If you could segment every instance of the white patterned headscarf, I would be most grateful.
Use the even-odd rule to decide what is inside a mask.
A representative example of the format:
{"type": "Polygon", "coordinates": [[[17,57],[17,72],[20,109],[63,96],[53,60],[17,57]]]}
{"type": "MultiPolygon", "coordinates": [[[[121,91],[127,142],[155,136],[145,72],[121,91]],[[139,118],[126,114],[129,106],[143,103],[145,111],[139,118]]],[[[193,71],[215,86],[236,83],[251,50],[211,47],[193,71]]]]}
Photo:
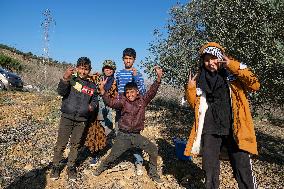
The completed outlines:
{"type": "Polygon", "coordinates": [[[223,54],[222,50],[216,47],[208,46],[210,47],[205,48],[202,53],[203,54],[210,54],[217,57],[219,60],[223,60],[223,54]]]}

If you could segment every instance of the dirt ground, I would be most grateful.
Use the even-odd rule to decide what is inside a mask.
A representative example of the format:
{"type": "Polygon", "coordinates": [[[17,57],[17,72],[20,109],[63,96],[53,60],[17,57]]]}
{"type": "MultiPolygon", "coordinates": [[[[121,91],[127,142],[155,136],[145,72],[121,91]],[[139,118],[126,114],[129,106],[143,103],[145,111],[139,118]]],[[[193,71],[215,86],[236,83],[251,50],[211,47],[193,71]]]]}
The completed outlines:
{"type": "MultiPolygon", "coordinates": [[[[0,170],[0,188],[25,188],[29,189],[34,188],[85,188],[106,189],[110,188],[119,189],[129,189],[138,188],[145,189],[166,188],[170,189],[183,188],[204,188],[204,177],[201,167],[201,158],[194,158],[193,161],[182,161],[177,159],[173,138],[176,137],[186,139],[192,123],[192,113],[188,107],[179,105],[173,101],[166,100],[161,98],[156,97],[149,107],[146,113],[146,127],[142,134],[147,137],[156,144],[159,150],[158,167],[163,183],[157,184],[150,179],[147,174],[148,162],[148,158],[147,154],[143,154],[145,161],[142,176],[136,176],[131,153],[127,153],[122,156],[114,163],[113,167],[104,172],[98,177],[92,176],[92,173],[96,167],[90,167],[89,164],[90,157],[84,157],[81,164],[78,168],[78,179],[74,182],[68,181],[65,168],[63,171],[59,180],[55,181],[51,181],[49,177],[50,169],[50,163],[52,159],[54,146],[56,141],[58,125],[60,114],[59,110],[61,99],[55,93],[49,92],[34,93],[24,92],[9,92],[5,91],[0,93],[0,161],[1,165],[0,170]]],[[[259,186],[259,188],[283,188],[284,184],[283,166],[284,156],[284,127],[283,120],[279,119],[264,120],[254,119],[255,124],[259,151],[259,156],[253,158],[253,170],[259,186]]],[[[230,165],[226,160],[221,163],[220,188],[238,188],[236,182],[233,177],[230,165]]],[[[106,150],[103,159],[110,150],[106,150]]]]}

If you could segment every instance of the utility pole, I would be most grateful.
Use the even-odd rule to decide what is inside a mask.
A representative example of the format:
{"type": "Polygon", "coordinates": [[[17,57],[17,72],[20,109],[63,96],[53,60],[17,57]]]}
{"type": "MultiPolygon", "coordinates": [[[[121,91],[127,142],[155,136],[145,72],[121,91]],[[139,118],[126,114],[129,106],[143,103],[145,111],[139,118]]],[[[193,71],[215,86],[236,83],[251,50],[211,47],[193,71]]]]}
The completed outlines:
{"type": "Polygon", "coordinates": [[[47,84],[47,65],[49,62],[49,44],[50,30],[51,26],[55,26],[56,24],[55,20],[53,18],[50,10],[48,9],[46,9],[43,13],[44,19],[42,23],[41,22],[41,26],[43,29],[43,41],[44,48],[43,46],[44,56],[43,60],[44,68],[44,72],[45,84],[47,84]]]}

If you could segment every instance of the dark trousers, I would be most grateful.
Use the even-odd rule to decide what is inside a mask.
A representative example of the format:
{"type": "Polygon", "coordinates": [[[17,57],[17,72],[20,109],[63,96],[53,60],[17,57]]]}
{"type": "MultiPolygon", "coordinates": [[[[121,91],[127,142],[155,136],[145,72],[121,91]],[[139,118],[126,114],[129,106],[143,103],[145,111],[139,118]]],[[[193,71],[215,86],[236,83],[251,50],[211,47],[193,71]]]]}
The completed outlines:
{"type": "Polygon", "coordinates": [[[70,151],[68,155],[68,161],[67,165],[70,166],[75,166],[75,162],[78,154],[78,149],[80,146],[81,137],[82,137],[86,123],[84,122],[80,122],[61,117],[60,123],[59,126],[58,135],[56,145],[54,151],[53,164],[57,167],[62,159],[63,154],[70,137],[70,151]]]}
{"type": "Polygon", "coordinates": [[[205,172],[206,176],[206,182],[205,184],[207,189],[215,189],[219,188],[220,161],[219,158],[221,147],[225,145],[227,147],[230,163],[232,167],[234,176],[237,181],[239,189],[253,189],[257,187],[256,184],[255,179],[252,174],[251,160],[248,153],[239,149],[233,138],[231,135],[227,136],[223,136],[208,134],[204,134],[202,137],[203,140],[202,145],[202,167],[205,172]]]}
{"type": "MultiPolygon", "coordinates": [[[[134,148],[133,153],[135,160],[135,164],[137,164],[142,165],[143,163],[142,150],[136,149],[135,150],[134,148]]],[[[118,122],[121,117],[121,112],[120,110],[116,110],[115,123],[115,127],[114,129],[117,136],[118,130],[119,132],[118,122]]]]}
{"type": "Polygon", "coordinates": [[[150,167],[149,173],[152,174],[156,174],[157,172],[157,162],[158,150],[155,144],[150,141],[150,140],[139,134],[129,133],[124,133],[120,131],[118,131],[118,133],[111,150],[110,154],[103,160],[98,168],[99,171],[103,171],[106,170],[110,163],[114,161],[127,150],[133,148],[138,148],[143,150],[149,154],[149,169],[150,167]]]}

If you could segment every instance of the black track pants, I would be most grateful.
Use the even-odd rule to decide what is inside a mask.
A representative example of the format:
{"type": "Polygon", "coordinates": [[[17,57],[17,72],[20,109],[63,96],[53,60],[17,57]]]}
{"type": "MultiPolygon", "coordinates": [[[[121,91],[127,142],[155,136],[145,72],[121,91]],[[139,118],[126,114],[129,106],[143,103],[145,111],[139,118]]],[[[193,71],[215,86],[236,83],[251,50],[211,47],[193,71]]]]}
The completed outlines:
{"type": "Polygon", "coordinates": [[[232,136],[223,136],[208,134],[204,134],[202,137],[203,142],[202,143],[202,167],[205,172],[206,176],[206,189],[215,189],[219,188],[220,161],[219,159],[220,151],[221,147],[225,145],[228,149],[228,152],[231,165],[233,169],[233,173],[236,180],[237,180],[239,189],[253,189],[257,188],[256,184],[255,179],[252,174],[252,168],[251,161],[250,157],[248,153],[239,149],[234,141],[232,136]]]}

